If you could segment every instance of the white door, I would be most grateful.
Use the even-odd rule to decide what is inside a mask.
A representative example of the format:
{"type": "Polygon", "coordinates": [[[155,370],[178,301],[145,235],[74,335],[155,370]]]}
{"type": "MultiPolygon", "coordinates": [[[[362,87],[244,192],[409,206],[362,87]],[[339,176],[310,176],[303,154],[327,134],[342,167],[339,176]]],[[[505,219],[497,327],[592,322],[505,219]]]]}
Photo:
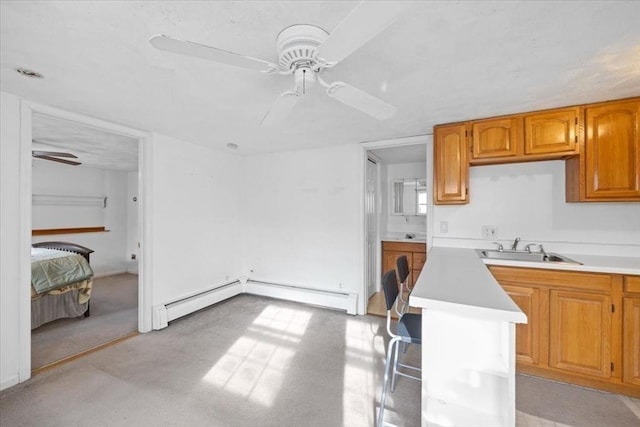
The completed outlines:
{"type": "Polygon", "coordinates": [[[367,286],[367,299],[373,295],[376,291],[378,266],[377,245],[378,238],[377,234],[378,224],[377,199],[377,164],[369,158],[367,162],[366,177],[365,214],[367,247],[365,279],[367,286]]]}

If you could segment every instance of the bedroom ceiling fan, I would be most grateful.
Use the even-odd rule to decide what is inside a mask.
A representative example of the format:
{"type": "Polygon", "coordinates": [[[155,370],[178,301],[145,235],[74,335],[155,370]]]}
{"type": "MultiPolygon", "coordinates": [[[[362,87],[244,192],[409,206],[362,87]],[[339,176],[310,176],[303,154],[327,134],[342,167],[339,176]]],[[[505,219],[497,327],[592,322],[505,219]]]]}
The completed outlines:
{"type": "Polygon", "coordinates": [[[374,96],[342,81],[326,82],[320,76],[324,71],[333,67],[388,27],[410,6],[410,2],[394,2],[362,1],[335,29],[330,35],[320,27],[305,24],[288,26],[277,35],[278,64],[227,51],[214,47],[177,39],[161,34],[150,38],[151,45],[160,50],[209,60],[271,74],[294,75],[294,88],[280,95],[262,120],[261,125],[276,125],[286,118],[301,96],[316,84],[325,89],[327,95],[351,107],[380,120],[388,119],[394,115],[397,108],[374,96]]]}
{"type": "Polygon", "coordinates": [[[83,164],[82,163],[75,161],[64,159],[67,158],[76,158],[78,157],[70,153],[62,152],[57,152],[37,150],[32,150],[32,157],[41,159],[46,160],[58,162],[75,166],[83,164]]]}

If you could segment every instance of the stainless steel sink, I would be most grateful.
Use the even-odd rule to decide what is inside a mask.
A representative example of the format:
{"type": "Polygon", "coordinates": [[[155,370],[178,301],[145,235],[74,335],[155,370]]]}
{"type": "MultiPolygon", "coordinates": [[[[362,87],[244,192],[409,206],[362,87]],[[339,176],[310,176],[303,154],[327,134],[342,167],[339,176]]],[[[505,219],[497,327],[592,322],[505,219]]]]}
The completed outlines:
{"type": "Polygon", "coordinates": [[[555,253],[543,253],[519,251],[512,251],[484,250],[478,249],[476,251],[481,258],[518,261],[539,262],[559,263],[578,264],[580,265],[581,263],[571,259],[555,253]]]}

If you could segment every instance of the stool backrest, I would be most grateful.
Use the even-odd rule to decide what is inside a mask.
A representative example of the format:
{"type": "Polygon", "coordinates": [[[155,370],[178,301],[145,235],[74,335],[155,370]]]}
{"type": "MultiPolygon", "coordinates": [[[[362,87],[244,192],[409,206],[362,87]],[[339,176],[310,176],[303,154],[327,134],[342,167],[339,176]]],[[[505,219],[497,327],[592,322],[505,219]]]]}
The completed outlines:
{"type": "Polygon", "coordinates": [[[406,282],[409,275],[409,268],[407,256],[403,255],[399,257],[398,257],[396,261],[397,271],[398,271],[398,275],[400,282],[406,285],[408,284],[406,282]]]}
{"type": "Polygon", "coordinates": [[[391,270],[384,274],[382,281],[382,285],[385,297],[387,311],[391,310],[391,309],[395,303],[399,293],[398,284],[395,270],[391,270]]]}

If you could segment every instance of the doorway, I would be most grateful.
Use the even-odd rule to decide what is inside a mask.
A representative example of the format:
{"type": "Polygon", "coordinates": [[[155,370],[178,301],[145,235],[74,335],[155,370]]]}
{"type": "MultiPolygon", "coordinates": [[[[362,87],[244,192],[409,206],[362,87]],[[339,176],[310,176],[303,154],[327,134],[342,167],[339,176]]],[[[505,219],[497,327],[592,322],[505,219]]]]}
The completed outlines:
{"type": "Polygon", "coordinates": [[[367,163],[365,170],[364,213],[365,240],[364,245],[365,273],[365,285],[362,292],[367,298],[366,313],[386,316],[386,308],[381,287],[381,278],[384,273],[385,264],[383,260],[383,241],[406,241],[426,246],[429,208],[424,206],[427,196],[428,181],[427,148],[429,137],[423,136],[376,142],[363,144],[367,163]],[[394,203],[393,191],[398,182],[413,183],[421,182],[420,203],[423,205],[418,208],[418,198],[416,198],[416,210],[412,212],[397,212],[398,203],[394,203]],[[374,208],[370,205],[375,197],[374,208]],[[375,181],[375,192],[372,188],[375,181]]]}
{"type": "MultiPolygon", "coordinates": [[[[37,183],[34,177],[34,162],[43,160],[31,158],[31,152],[44,146],[63,152],[74,150],[87,152],[84,157],[86,165],[95,165],[89,154],[96,154],[104,159],[110,158],[108,144],[98,148],[89,143],[83,146],[68,140],[73,139],[73,134],[59,135],[57,140],[55,126],[63,124],[77,131],[82,128],[85,133],[108,135],[126,140],[135,155],[134,170],[122,171],[106,168],[96,175],[104,175],[105,195],[110,188],[118,187],[125,192],[118,195],[120,209],[105,210],[102,218],[106,229],[115,229],[104,233],[114,236],[119,233],[122,240],[135,242],[135,251],[128,247],[123,251],[120,266],[110,271],[104,258],[94,280],[113,283],[112,273],[124,274],[120,278],[129,283],[127,292],[135,294],[130,316],[133,332],[145,332],[151,330],[150,297],[145,271],[151,252],[143,246],[144,234],[145,177],[150,171],[145,166],[150,156],[148,149],[149,134],[104,121],[28,102],[23,102],[21,134],[21,177],[21,192],[30,195],[21,201],[20,209],[24,217],[29,219],[25,224],[29,229],[22,232],[21,248],[26,251],[36,239],[31,234],[36,222],[42,220],[42,210],[32,205],[35,192],[37,183]],[[135,226],[130,239],[122,235],[127,226],[117,221],[113,215],[125,218],[125,222],[133,218],[135,226]],[[132,192],[137,201],[136,212],[124,213],[126,202],[132,192]],[[135,255],[137,265],[122,260],[135,255]]],[[[25,320],[20,327],[21,344],[20,351],[21,378],[29,379],[33,367],[31,362],[32,350],[30,320],[31,303],[22,299],[28,294],[22,293],[19,306],[20,318],[25,320]]],[[[38,236],[37,240],[78,240],[86,244],[89,235],[38,236]]],[[[91,264],[100,259],[96,257],[98,248],[104,253],[109,249],[110,243],[93,239],[95,254],[91,255],[91,264]]],[[[30,258],[24,257],[22,271],[30,271],[30,258]]],[[[51,216],[64,221],[65,215],[59,212],[51,216]]],[[[105,205],[113,206],[105,196],[105,205]]],[[[54,186],[56,181],[52,178],[49,187],[54,186]]],[[[68,224],[61,223],[61,228],[69,228],[68,224]]],[[[41,164],[39,168],[52,168],[41,164]]],[[[105,258],[113,259],[112,253],[105,258]]],[[[30,276],[25,274],[23,281],[30,276]]],[[[24,283],[25,289],[31,286],[24,283]]],[[[115,163],[121,163],[122,157],[115,163]]],[[[95,348],[95,343],[89,347],[95,348]]]]}

